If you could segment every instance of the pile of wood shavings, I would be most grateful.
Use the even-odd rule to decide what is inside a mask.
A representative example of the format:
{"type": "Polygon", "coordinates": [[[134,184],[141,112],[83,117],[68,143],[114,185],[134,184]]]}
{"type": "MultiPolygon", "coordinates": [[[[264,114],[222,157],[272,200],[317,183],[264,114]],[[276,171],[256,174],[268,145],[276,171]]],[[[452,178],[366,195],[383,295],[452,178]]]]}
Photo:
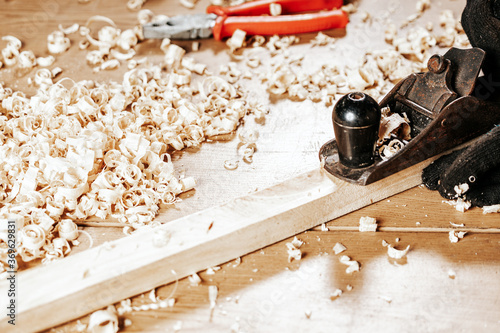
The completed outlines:
{"type": "MultiPolygon", "coordinates": [[[[389,24],[384,36],[389,48],[368,52],[355,64],[346,66],[333,63],[325,64],[316,72],[304,71],[302,65],[305,55],[292,51],[290,47],[300,41],[297,36],[273,36],[266,38],[262,36],[253,36],[247,39],[244,31],[238,30],[227,42],[231,55],[259,73],[260,79],[270,94],[301,101],[308,99],[314,102],[323,102],[328,106],[333,104],[337,94],[345,94],[354,90],[363,91],[376,99],[383,96],[399,81],[412,73],[426,70],[428,60],[437,47],[466,47],[471,46],[458,20],[450,10],[442,12],[440,16],[441,31],[434,32],[432,26],[423,27],[417,26],[408,29],[405,36],[399,36],[395,24],[389,24]],[[270,55],[270,61],[263,63],[262,53],[270,55]]],[[[324,46],[334,49],[336,40],[320,32],[311,42],[311,47],[324,46]]],[[[428,3],[424,1],[416,8],[421,13],[428,8],[428,3]]],[[[246,70],[239,70],[240,74],[246,70]]]]}
{"type": "Polygon", "coordinates": [[[69,253],[70,247],[59,226],[64,216],[76,220],[84,220],[92,216],[104,219],[112,217],[135,226],[150,223],[158,212],[160,204],[173,204],[179,194],[195,187],[194,178],[177,176],[170,157],[172,151],[195,146],[208,139],[233,132],[244,115],[251,112],[242,90],[236,85],[229,84],[225,79],[199,71],[193,61],[184,61],[183,53],[177,54],[166,73],[159,65],[133,69],[125,73],[121,82],[100,83],[91,81],[75,82],[67,78],[54,82],[50,70],[38,70],[34,80],[38,87],[36,94],[31,97],[0,84],[0,166],[0,197],[1,203],[0,218],[17,219],[19,232],[19,252],[24,262],[39,258],[57,258],[69,253]]]}

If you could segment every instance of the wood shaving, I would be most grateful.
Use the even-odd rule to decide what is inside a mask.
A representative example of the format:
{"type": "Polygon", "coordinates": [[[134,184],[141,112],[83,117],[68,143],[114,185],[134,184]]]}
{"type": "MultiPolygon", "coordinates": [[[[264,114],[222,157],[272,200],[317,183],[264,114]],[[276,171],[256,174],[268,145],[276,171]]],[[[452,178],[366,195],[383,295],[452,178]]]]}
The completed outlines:
{"type": "Polygon", "coordinates": [[[401,139],[406,140],[410,140],[411,126],[410,128],[409,120],[406,116],[406,114],[401,115],[397,113],[391,113],[390,109],[387,107],[382,109],[382,114],[380,126],[379,130],[379,134],[378,143],[380,144],[384,142],[385,140],[390,139],[392,134],[401,139]]]}
{"type": "Polygon", "coordinates": [[[64,28],[60,23],[58,26],[59,30],[65,34],[63,35],[66,35],[78,32],[80,27],[79,24],[75,23],[74,24],[66,28],[64,28]]]}
{"type": "Polygon", "coordinates": [[[454,188],[454,190],[456,194],[456,196],[460,196],[467,192],[469,189],[469,185],[468,183],[464,183],[462,184],[456,185],[454,188]]]}
{"type": "Polygon", "coordinates": [[[457,228],[464,227],[466,226],[462,223],[463,224],[458,224],[451,222],[450,221],[450,225],[457,228]]]}
{"type": "Polygon", "coordinates": [[[362,232],[375,232],[377,228],[377,221],[375,218],[369,217],[361,217],[359,221],[359,231],[362,232]]]}
{"type": "Polygon", "coordinates": [[[383,145],[378,148],[379,150],[379,155],[383,160],[387,160],[389,159],[402,149],[405,145],[403,142],[397,139],[394,139],[383,145]]]}
{"type": "Polygon", "coordinates": [[[68,50],[71,44],[70,39],[66,37],[65,36],[64,32],[60,31],[61,30],[57,30],[48,35],[47,40],[47,47],[49,52],[53,54],[59,54],[64,52],[68,50]]]}
{"type": "Polygon", "coordinates": [[[272,17],[273,16],[278,16],[282,14],[282,8],[280,4],[278,3],[271,3],[269,6],[269,11],[272,17]]]}
{"type": "Polygon", "coordinates": [[[234,170],[238,168],[239,161],[237,160],[226,160],[224,163],[224,168],[228,170],[234,170]]]}
{"type": "Polygon", "coordinates": [[[359,271],[360,266],[358,261],[351,260],[351,258],[345,255],[344,255],[340,257],[339,261],[343,264],[348,266],[346,270],[346,273],[349,274],[354,273],[352,272],[359,271]]]}
{"type": "Polygon", "coordinates": [[[454,270],[450,269],[448,271],[448,276],[450,279],[454,279],[456,278],[456,274],[454,270]]]}
{"type": "Polygon", "coordinates": [[[213,311],[215,308],[218,295],[218,290],[217,286],[213,285],[209,285],[211,286],[208,286],[208,293],[210,305],[210,309],[213,311]]]}
{"type": "Polygon", "coordinates": [[[198,274],[194,273],[188,277],[189,282],[191,286],[198,286],[201,282],[202,281],[198,274]]]}
{"type": "Polygon", "coordinates": [[[55,57],[51,55],[50,56],[44,57],[37,57],[36,60],[37,65],[41,66],[42,67],[46,67],[50,66],[54,63],[55,59],[55,57]]]}
{"type": "Polygon", "coordinates": [[[321,225],[321,231],[325,232],[329,231],[329,229],[324,223],[322,224],[321,225]]]}
{"type": "Polygon", "coordinates": [[[127,3],[127,8],[130,10],[139,10],[145,4],[147,0],[128,0],[127,3]]]}
{"type": "Polygon", "coordinates": [[[300,248],[303,244],[303,241],[300,240],[295,237],[294,238],[291,242],[286,243],[287,250],[288,256],[288,262],[292,262],[294,260],[301,260],[302,256],[302,252],[301,252],[300,248]]]}
{"type": "Polygon", "coordinates": [[[342,294],[343,293],[341,289],[336,289],[335,291],[331,293],[330,298],[332,299],[340,297],[342,294]]]}
{"type": "Polygon", "coordinates": [[[18,67],[22,69],[30,69],[37,65],[37,59],[32,51],[23,51],[19,53],[17,60],[18,67]]]}
{"type": "Polygon", "coordinates": [[[499,205],[495,205],[487,206],[482,207],[483,213],[484,214],[495,213],[499,213],[500,211],[500,203],[499,205]]]}
{"type": "Polygon", "coordinates": [[[449,239],[451,243],[456,243],[466,235],[468,233],[465,231],[461,231],[457,232],[456,230],[451,230],[449,233],[449,239]]]}
{"type": "Polygon", "coordinates": [[[392,245],[388,244],[387,247],[387,253],[390,258],[397,259],[401,259],[407,255],[407,253],[410,249],[410,245],[409,245],[403,250],[399,250],[393,247],[392,245]]]}
{"type": "Polygon", "coordinates": [[[461,198],[456,199],[458,200],[443,200],[442,202],[450,205],[455,207],[456,210],[463,213],[469,209],[472,205],[470,201],[465,200],[461,198]]]}
{"type": "Polygon", "coordinates": [[[137,17],[137,19],[140,25],[144,25],[152,22],[154,17],[155,17],[154,13],[151,10],[147,9],[142,9],[138,12],[137,17]]]}
{"type": "Polygon", "coordinates": [[[191,9],[195,8],[195,6],[197,2],[197,0],[179,0],[179,3],[186,8],[191,9]]]}
{"type": "Polygon", "coordinates": [[[333,250],[336,255],[341,253],[345,251],[347,249],[344,245],[340,243],[336,243],[333,248],[333,250]]]}
{"type": "Polygon", "coordinates": [[[241,261],[241,257],[237,257],[239,258],[236,258],[232,266],[233,267],[238,267],[241,263],[242,259],[241,261]]]}
{"type": "Polygon", "coordinates": [[[346,288],[347,291],[350,291],[354,288],[350,285],[347,285],[346,288]]]}
{"type": "Polygon", "coordinates": [[[16,64],[18,55],[19,55],[19,50],[15,48],[8,44],[3,50],[2,48],[2,54],[4,62],[6,66],[12,66],[16,64]]]}
{"type": "Polygon", "coordinates": [[[229,48],[231,53],[234,53],[237,49],[242,48],[245,44],[246,32],[242,30],[238,29],[236,29],[233,34],[226,42],[226,44],[229,48]]]}
{"type": "Polygon", "coordinates": [[[297,248],[300,248],[304,243],[303,241],[299,239],[295,236],[293,240],[291,242],[292,245],[297,248]]]}
{"type": "Polygon", "coordinates": [[[315,46],[319,46],[332,45],[334,42],[335,44],[336,39],[327,35],[322,32],[318,32],[314,39],[311,40],[310,43],[313,47],[315,46]]]}
{"type": "Polygon", "coordinates": [[[421,14],[422,13],[430,8],[430,0],[418,0],[416,4],[416,8],[417,12],[421,14]]]}
{"type": "Polygon", "coordinates": [[[108,306],[107,310],[100,310],[95,312],[90,315],[87,331],[91,333],[117,333],[119,328],[118,323],[118,319],[115,307],[113,306],[108,306]]]}
{"type": "Polygon", "coordinates": [[[57,230],[59,234],[59,236],[67,240],[72,241],[78,238],[78,226],[72,220],[66,219],[62,219],[57,225],[57,230]]]}
{"type": "Polygon", "coordinates": [[[18,50],[20,50],[22,46],[22,44],[21,40],[14,36],[8,35],[2,37],[2,40],[7,42],[7,47],[12,48],[18,50]]]}

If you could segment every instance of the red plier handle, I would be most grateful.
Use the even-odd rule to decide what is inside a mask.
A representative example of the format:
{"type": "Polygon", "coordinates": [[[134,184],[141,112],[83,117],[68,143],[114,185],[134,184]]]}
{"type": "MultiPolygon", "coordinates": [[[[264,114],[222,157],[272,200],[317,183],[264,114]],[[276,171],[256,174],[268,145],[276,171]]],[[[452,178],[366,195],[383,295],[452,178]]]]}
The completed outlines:
{"type": "Polygon", "coordinates": [[[330,10],[340,8],[343,4],[343,0],[258,0],[244,3],[240,5],[230,7],[212,6],[207,7],[207,13],[213,13],[219,16],[246,16],[271,15],[270,10],[270,5],[275,4],[281,5],[283,15],[311,11],[330,10]]]}
{"type": "Polygon", "coordinates": [[[206,13],[214,13],[219,16],[213,28],[213,35],[216,40],[231,36],[235,30],[240,29],[245,31],[251,35],[295,34],[337,28],[344,28],[348,22],[348,16],[343,10],[331,10],[329,9],[341,7],[343,0],[283,0],[279,1],[263,0],[252,1],[241,5],[230,7],[209,6],[206,13]],[[270,4],[280,4],[282,8],[282,14],[291,14],[301,12],[328,10],[323,12],[294,15],[264,16],[258,16],[265,14],[270,14],[270,4]]]}

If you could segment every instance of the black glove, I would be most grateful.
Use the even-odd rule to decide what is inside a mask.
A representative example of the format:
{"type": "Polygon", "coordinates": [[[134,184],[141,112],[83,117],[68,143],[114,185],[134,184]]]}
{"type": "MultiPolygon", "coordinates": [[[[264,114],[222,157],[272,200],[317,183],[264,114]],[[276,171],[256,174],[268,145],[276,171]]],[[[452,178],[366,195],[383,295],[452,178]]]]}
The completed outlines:
{"type": "Polygon", "coordinates": [[[430,190],[438,190],[441,195],[447,199],[453,199],[462,198],[479,207],[500,204],[500,126],[496,127],[482,136],[470,146],[466,148],[441,157],[423,170],[422,177],[423,182],[430,190]],[[461,193],[460,188],[465,189],[464,193],[461,193]]]}

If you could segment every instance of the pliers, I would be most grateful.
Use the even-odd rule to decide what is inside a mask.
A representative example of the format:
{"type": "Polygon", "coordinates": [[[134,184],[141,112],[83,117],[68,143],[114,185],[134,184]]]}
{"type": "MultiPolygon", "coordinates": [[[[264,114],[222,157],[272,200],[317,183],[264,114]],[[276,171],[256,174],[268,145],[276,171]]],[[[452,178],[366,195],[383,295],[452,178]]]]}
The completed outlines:
{"type": "Polygon", "coordinates": [[[183,15],[171,17],[167,21],[150,23],[143,25],[143,33],[145,38],[152,39],[164,38],[188,40],[214,37],[217,41],[230,36],[238,29],[244,30],[248,35],[279,35],[294,34],[338,28],[344,28],[348,22],[348,14],[339,9],[343,5],[343,0],[257,0],[230,7],[208,6],[205,14],[183,15]],[[281,5],[281,15],[271,16],[270,5],[281,5]],[[288,15],[288,14],[302,13],[304,14],[288,15]]]}

